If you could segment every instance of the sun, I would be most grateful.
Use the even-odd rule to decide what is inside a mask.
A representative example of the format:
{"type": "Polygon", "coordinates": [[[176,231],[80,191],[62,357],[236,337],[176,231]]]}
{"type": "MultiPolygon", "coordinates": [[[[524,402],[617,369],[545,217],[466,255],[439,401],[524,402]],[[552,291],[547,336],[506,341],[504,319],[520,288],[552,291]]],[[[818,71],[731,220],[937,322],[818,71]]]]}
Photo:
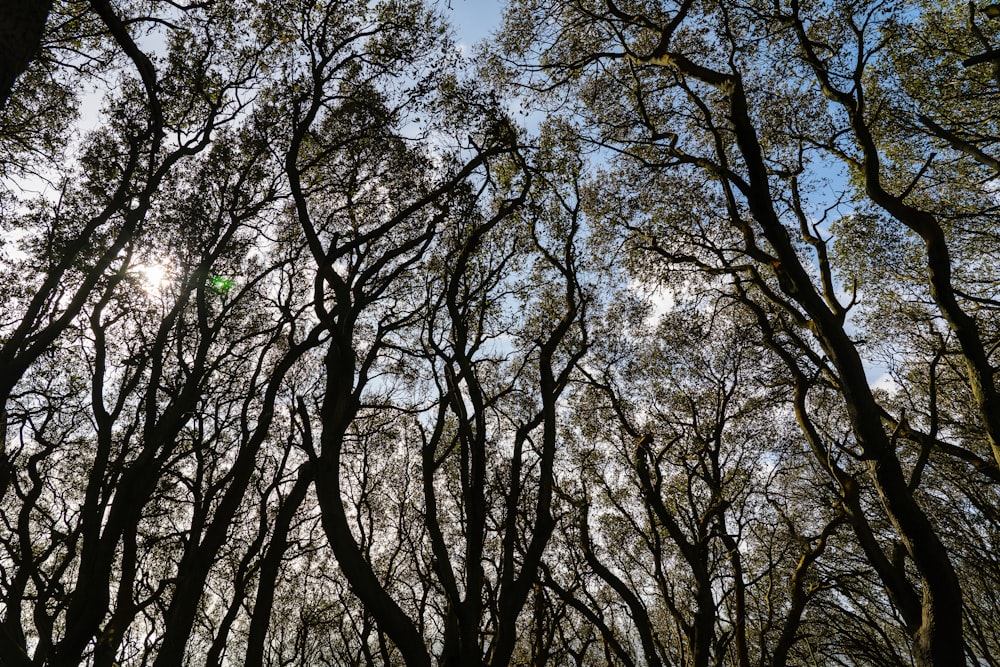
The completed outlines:
{"type": "Polygon", "coordinates": [[[143,291],[151,295],[159,295],[163,288],[169,280],[169,267],[162,263],[153,263],[149,264],[139,264],[133,267],[132,272],[138,274],[143,291]]]}

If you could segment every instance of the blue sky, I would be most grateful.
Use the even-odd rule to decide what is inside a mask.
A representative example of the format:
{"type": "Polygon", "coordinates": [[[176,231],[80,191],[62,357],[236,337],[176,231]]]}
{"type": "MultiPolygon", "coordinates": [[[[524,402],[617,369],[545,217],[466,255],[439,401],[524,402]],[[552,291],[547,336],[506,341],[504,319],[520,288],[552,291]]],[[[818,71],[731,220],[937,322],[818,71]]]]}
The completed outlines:
{"type": "Polygon", "coordinates": [[[499,27],[503,9],[505,2],[486,0],[450,0],[450,10],[445,2],[441,2],[444,7],[444,12],[454,27],[460,42],[470,46],[488,36],[499,27]]]}

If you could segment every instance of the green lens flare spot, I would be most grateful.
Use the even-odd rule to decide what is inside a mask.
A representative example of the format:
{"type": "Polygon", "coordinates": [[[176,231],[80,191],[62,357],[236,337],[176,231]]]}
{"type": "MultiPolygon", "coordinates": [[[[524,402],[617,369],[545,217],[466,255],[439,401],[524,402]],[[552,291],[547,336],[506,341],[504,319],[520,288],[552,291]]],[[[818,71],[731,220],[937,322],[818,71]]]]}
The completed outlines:
{"type": "Polygon", "coordinates": [[[213,276],[210,280],[210,287],[219,294],[227,294],[233,286],[233,279],[224,278],[219,276],[213,276]]]}

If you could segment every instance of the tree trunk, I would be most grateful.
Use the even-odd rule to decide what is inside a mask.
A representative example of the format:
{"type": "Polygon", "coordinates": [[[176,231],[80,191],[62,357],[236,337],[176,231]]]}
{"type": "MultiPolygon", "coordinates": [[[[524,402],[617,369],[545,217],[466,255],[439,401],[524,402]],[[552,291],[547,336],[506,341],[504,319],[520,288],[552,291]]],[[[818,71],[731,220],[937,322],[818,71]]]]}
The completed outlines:
{"type": "Polygon", "coordinates": [[[37,55],[47,18],[52,6],[52,0],[0,0],[0,110],[6,106],[17,78],[25,71],[33,58],[37,55]]]}

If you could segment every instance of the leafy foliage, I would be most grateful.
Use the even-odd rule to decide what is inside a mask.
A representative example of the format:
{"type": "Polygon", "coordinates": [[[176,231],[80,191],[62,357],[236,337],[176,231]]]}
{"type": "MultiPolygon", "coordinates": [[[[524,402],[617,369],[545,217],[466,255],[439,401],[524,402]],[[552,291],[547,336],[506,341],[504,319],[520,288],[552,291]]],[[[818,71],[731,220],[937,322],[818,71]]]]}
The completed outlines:
{"type": "Polygon", "coordinates": [[[1000,455],[996,92],[993,10],[945,3],[512,0],[497,38],[469,60],[457,49],[443,2],[157,2],[45,4],[41,35],[15,45],[24,62],[0,61],[0,179],[4,180],[0,275],[0,663],[7,665],[585,665],[998,664],[1000,455]],[[516,97],[537,127],[517,128],[509,111],[516,97]]]}

